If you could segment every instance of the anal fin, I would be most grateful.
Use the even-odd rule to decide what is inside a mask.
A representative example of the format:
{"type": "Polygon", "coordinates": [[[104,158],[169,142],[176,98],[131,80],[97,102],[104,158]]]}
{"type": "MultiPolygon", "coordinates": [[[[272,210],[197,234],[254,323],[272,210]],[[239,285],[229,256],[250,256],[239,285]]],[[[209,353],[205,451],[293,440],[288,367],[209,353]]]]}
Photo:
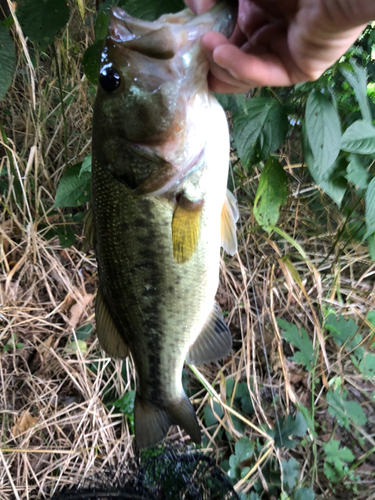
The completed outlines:
{"type": "Polygon", "coordinates": [[[228,189],[227,194],[222,210],[221,219],[221,245],[224,249],[229,255],[234,255],[237,251],[236,224],[239,217],[239,213],[235,197],[233,195],[228,189]]]}
{"type": "Polygon", "coordinates": [[[203,199],[195,202],[188,200],[183,194],[179,199],[173,216],[172,225],[173,255],[174,259],[177,263],[182,264],[190,260],[195,252],[198,243],[200,232],[201,213],[203,205],[203,199]]]}
{"type": "Polygon", "coordinates": [[[186,358],[186,362],[193,365],[202,364],[221,359],[228,355],[232,346],[232,338],[229,330],[216,303],[215,302],[214,307],[207,320],[201,332],[195,342],[190,347],[186,358]]]}
{"type": "Polygon", "coordinates": [[[199,444],[201,441],[201,433],[194,409],[185,393],[181,397],[175,404],[169,404],[168,408],[160,408],[147,401],[144,401],[137,392],[135,400],[134,409],[135,440],[136,448],[140,449],[152,446],[162,440],[166,435],[171,425],[178,425],[186,431],[195,443],[199,444]]]}
{"type": "Polygon", "coordinates": [[[119,332],[113,320],[100,287],[99,287],[96,298],[95,312],[97,335],[101,346],[107,354],[116,359],[123,359],[127,357],[129,353],[129,349],[120,333],[119,332]]]}

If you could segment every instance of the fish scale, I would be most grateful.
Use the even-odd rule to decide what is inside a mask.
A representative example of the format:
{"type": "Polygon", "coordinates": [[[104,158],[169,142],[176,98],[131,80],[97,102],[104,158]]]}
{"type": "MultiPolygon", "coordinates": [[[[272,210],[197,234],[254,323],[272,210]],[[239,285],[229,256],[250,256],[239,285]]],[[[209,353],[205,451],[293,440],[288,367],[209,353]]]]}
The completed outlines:
{"type": "Polygon", "coordinates": [[[233,8],[225,4],[197,18],[185,12],[150,23],[134,19],[119,8],[113,9],[106,46],[103,51],[100,83],[94,111],[92,183],[94,236],[100,286],[96,303],[97,334],[102,347],[113,357],[125,357],[130,351],[136,370],[135,429],[137,447],[151,446],[163,438],[172,424],[178,424],[187,431],[195,442],[200,442],[200,430],[194,410],[182,388],[181,374],[185,357],[194,364],[220,359],[229,353],[231,346],[230,333],[214,303],[218,282],[220,251],[221,244],[232,254],[236,251],[234,224],[238,215],[233,202],[226,195],[229,148],[229,136],[225,113],[208,90],[206,79],[208,65],[199,46],[200,35],[219,24],[229,33],[234,23],[233,8]],[[159,75],[151,81],[144,80],[149,68],[158,69],[160,53],[164,58],[159,75]],[[132,35],[128,38],[126,26],[141,23],[139,40],[132,35]],[[142,116],[152,117],[142,133],[142,116]],[[172,89],[175,102],[167,95],[172,89]]]}

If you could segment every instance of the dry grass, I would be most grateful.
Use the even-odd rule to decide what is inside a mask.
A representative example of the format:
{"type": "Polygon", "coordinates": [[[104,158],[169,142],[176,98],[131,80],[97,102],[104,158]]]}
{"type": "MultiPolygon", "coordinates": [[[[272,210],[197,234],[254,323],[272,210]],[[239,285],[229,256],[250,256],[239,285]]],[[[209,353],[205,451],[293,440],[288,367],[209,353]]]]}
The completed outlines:
{"type": "MultiPolygon", "coordinates": [[[[104,357],[95,335],[89,338],[86,352],[69,350],[77,328],[93,320],[92,296],[97,286],[96,263],[93,253],[82,252],[82,236],[70,249],[62,249],[57,238],[47,239],[48,231],[65,220],[63,214],[51,211],[57,184],[65,165],[65,143],[70,164],[89,154],[93,95],[92,89],[82,75],[79,56],[66,49],[67,34],[57,45],[58,58],[63,79],[67,133],[66,139],[57,82],[56,60],[37,55],[32,67],[25,40],[17,32],[19,59],[16,78],[6,98],[0,105],[4,135],[1,141],[1,167],[6,169],[9,186],[1,196],[0,235],[0,500],[48,498],[64,486],[80,481],[110,465],[125,462],[133,456],[132,439],[126,420],[102,403],[109,389],[114,400],[129,389],[134,377],[133,362],[116,363],[104,357]]],[[[343,217],[306,179],[301,168],[290,168],[294,192],[279,225],[292,241],[256,230],[247,193],[255,191],[257,174],[236,182],[241,215],[239,227],[239,254],[232,259],[224,256],[218,300],[226,315],[234,338],[234,353],[224,364],[201,367],[200,372],[213,388],[203,388],[191,374],[191,386],[197,389],[193,399],[205,434],[210,437],[207,452],[218,460],[230,454],[228,442],[212,438],[204,426],[203,407],[212,402],[213,390],[224,398],[226,380],[247,381],[255,410],[246,422],[245,435],[254,440],[264,435],[261,424],[274,428],[282,417],[302,402],[307,407],[316,406],[316,420],[322,425],[312,445],[298,446],[290,453],[270,447],[267,451],[279,460],[291,455],[301,463],[301,475],[325,498],[330,489],[321,472],[322,463],[316,449],[332,435],[351,448],[358,463],[375,444],[374,384],[353,368],[348,352],[335,346],[322,330],[321,319],[328,308],[355,319],[364,329],[367,310],[375,309],[374,266],[364,245],[339,240],[331,252],[338,231],[344,223],[343,217]],[[324,397],[327,384],[340,376],[352,399],[361,402],[369,422],[365,427],[343,432],[328,414],[324,397]],[[292,354],[280,335],[275,318],[282,318],[305,328],[320,349],[313,377],[287,358],[292,354]],[[311,206],[321,202],[323,225],[311,206]],[[312,377],[317,384],[312,391],[312,377]]],[[[375,461],[369,456],[356,471],[363,482],[357,497],[375,498],[375,461]]],[[[257,457],[246,484],[242,481],[236,488],[248,490],[258,478],[265,484],[257,457]]],[[[219,423],[237,440],[241,436],[233,425],[230,408],[219,423]]],[[[73,42],[82,53],[92,34],[89,28],[79,32],[73,42]]],[[[189,440],[174,427],[167,440],[189,440]]],[[[75,234],[82,235],[82,227],[74,226],[75,234]]]]}

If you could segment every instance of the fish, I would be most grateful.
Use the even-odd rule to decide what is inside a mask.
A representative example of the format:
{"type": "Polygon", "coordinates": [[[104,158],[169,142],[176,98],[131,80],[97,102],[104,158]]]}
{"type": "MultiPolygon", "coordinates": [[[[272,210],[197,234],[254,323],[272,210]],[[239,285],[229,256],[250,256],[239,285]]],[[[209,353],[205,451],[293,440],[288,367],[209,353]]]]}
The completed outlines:
{"type": "Polygon", "coordinates": [[[227,189],[230,145],[227,119],[224,111],[208,88],[207,79],[209,64],[200,44],[200,38],[207,31],[216,30],[229,37],[236,22],[237,2],[225,1],[198,17],[188,8],[176,14],[164,15],[154,22],[135,19],[118,7],[112,7],[108,34],[101,55],[99,82],[93,117],[92,156],[92,218],[95,250],[98,266],[99,282],[95,310],[97,336],[104,351],[113,358],[124,359],[131,353],[136,373],[136,393],[134,405],[135,444],[137,449],[153,446],[165,437],[171,425],[178,425],[187,432],[195,443],[201,443],[201,432],[195,411],[182,386],[183,363],[201,364],[222,359],[230,353],[232,345],[230,332],[215,301],[219,280],[220,246],[232,255],[237,252],[236,229],[238,210],[234,196],[227,189]]]}

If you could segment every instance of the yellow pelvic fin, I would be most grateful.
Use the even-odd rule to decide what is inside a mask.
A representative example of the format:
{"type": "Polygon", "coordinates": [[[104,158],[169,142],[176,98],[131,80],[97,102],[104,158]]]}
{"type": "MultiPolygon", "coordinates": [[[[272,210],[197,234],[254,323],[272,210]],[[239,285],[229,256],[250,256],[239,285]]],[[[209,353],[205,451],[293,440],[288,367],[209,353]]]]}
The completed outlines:
{"type": "Polygon", "coordinates": [[[203,205],[203,200],[192,202],[182,195],[179,200],[173,216],[172,225],[173,255],[175,261],[180,264],[187,262],[193,255],[196,249],[198,243],[200,232],[201,213],[203,205]]]}
{"type": "Polygon", "coordinates": [[[129,350],[123,338],[119,332],[113,320],[102,292],[99,287],[96,298],[95,312],[97,333],[100,344],[104,351],[113,358],[119,359],[123,359],[127,357],[129,353],[129,350]]]}
{"type": "Polygon", "coordinates": [[[229,255],[234,255],[237,251],[236,224],[239,217],[239,213],[235,197],[233,195],[228,189],[226,199],[223,206],[221,216],[221,245],[224,249],[229,255]]]}

